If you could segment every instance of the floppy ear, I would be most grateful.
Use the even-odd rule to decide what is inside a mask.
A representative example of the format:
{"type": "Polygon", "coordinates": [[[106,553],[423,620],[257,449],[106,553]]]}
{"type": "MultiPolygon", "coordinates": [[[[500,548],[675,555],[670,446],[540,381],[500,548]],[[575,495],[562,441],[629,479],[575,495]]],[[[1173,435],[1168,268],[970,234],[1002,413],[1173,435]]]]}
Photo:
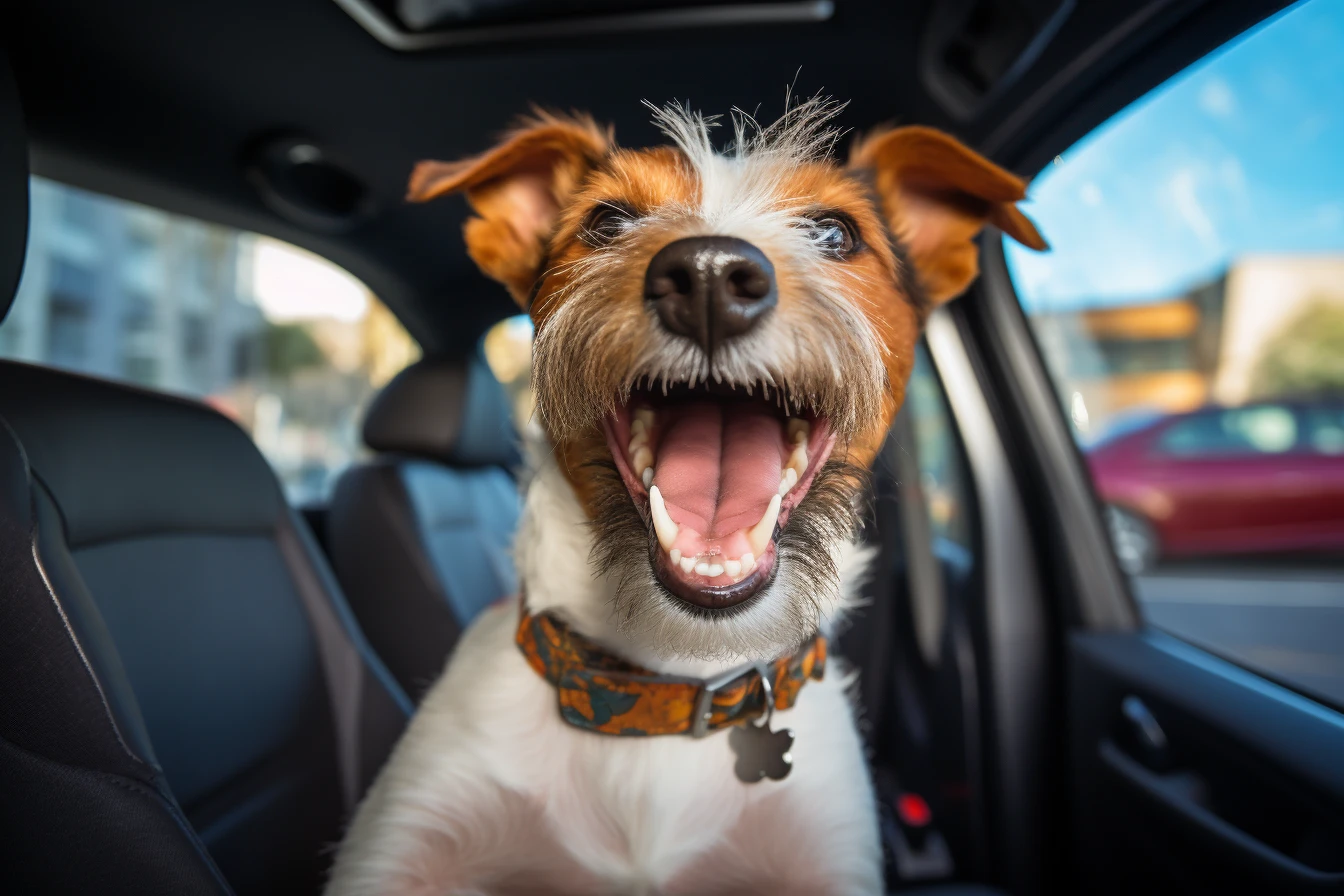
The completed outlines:
{"type": "Polygon", "coordinates": [[[478,156],[455,162],[423,161],[417,164],[410,177],[407,199],[420,203],[448,193],[463,192],[477,216],[469,218],[463,228],[468,253],[484,273],[504,284],[520,304],[525,306],[543,262],[544,247],[566,198],[611,148],[611,135],[586,116],[565,117],[539,113],[506,136],[498,146],[478,156]]]}
{"type": "Polygon", "coordinates": [[[853,152],[850,166],[871,171],[885,214],[895,234],[907,248],[920,282],[936,305],[960,295],[978,275],[978,257],[974,239],[986,224],[993,224],[1019,242],[1038,251],[1049,248],[1033,224],[1014,204],[1025,197],[1026,181],[988,161],[947,134],[927,127],[909,126],[874,134],[860,142],[853,152]]]}

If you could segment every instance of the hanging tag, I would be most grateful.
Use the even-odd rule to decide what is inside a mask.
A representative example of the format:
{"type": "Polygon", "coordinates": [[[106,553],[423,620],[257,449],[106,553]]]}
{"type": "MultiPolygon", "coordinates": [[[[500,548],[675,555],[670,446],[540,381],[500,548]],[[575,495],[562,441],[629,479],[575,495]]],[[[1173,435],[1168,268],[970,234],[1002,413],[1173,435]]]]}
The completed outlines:
{"type": "Polygon", "coordinates": [[[729,733],[730,745],[736,755],[735,772],[738,778],[745,783],[755,783],[767,777],[773,780],[781,780],[788,776],[792,767],[791,747],[794,741],[794,735],[791,729],[769,730],[768,721],[760,725],[750,723],[732,728],[729,733]]]}
{"type": "Polygon", "coordinates": [[[755,783],[767,777],[773,780],[781,780],[788,776],[792,767],[791,748],[795,739],[792,730],[787,727],[773,732],[770,727],[775,705],[771,668],[759,665],[765,709],[759,720],[731,728],[729,735],[730,746],[736,754],[735,773],[743,783],[755,783]]]}

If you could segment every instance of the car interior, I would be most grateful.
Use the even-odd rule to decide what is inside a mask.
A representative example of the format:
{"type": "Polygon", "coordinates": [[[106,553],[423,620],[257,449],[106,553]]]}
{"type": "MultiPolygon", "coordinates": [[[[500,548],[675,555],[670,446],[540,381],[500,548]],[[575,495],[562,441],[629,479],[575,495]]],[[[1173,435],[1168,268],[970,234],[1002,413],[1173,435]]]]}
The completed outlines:
{"type": "MultiPolygon", "coordinates": [[[[395,374],[348,426],[359,449],[321,498],[295,501],[244,426],[204,401],[6,356],[0,369],[0,891],[16,893],[320,893],[343,828],[464,629],[483,607],[516,591],[510,551],[524,466],[511,400],[480,347],[489,330],[518,311],[503,289],[481,277],[461,246],[464,201],[409,205],[403,198],[415,162],[476,154],[531,106],[588,111],[631,147],[661,142],[642,101],[686,101],[710,114],[745,108],[771,121],[792,97],[824,93],[848,103],[839,121],[856,132],[890,121],[942,127],[1011,171],[1039,173],[1126,107],[1247,32],[1335,0],[1123,0],[732,0],[542,3],[507,0],[244,0],[229,4],[51,0],[10,5],[0,47],[0,321],[16,295],[36,228],[38,179],[288,243],[329,261],[365,284],[418,346],[422,357],[395,374]]],[[[1162,624],[1118,550],[1076,430],[1080,415],[1015,290],[1014,260],[991,234],[981,238],[982,279],[927,324],[908,398],[874,470],[863,538],[879,549],[862,608],[834,648],[859,673],[858,712],[879,800],[887,891],[931,893],[1344,892],[1344,698],[1162,624]]],[[[1333,672],[1344,654],[1342,549],[1312,561],[1329,572],[1312,606],[1331,615],[1318,654],[1333,672]]]]}

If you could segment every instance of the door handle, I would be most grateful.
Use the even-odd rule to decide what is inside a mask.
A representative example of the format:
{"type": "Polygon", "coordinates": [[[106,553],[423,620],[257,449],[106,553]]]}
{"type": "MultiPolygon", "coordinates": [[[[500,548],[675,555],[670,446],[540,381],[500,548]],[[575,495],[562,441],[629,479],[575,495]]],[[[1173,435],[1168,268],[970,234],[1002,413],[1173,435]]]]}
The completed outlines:
{"type": "Polygon", "coordinates": [[[1240,855],[1261,870],[1297,885],[1344,885],[1344,873],[1326,872],[1308,866],[1259,840],[1215,814],[1206,806],[1207,790],[1199,776],[1191,772],[1157,773],[1133,758],[1112,740],[1106,739],[1099,744],[1099,757],[1104,766],[1122,781],[1192,833],[1211,845],[1240,855]]]}

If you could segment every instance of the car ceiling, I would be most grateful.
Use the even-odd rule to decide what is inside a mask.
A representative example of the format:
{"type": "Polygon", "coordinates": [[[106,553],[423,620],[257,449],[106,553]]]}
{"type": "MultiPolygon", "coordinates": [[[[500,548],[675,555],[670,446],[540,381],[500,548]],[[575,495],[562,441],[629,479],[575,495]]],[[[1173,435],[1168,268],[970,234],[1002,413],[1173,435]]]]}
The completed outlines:
{"type": "Polygon", "coordinates": [[[1160,38],[1193,20],[1215,18],[1212,3],[1094,0],[1076,7],[1027,71],[972,119],[956,120],[928,91],[917,73],[921,30],[937,0],[837,0],[834,18],[822,23],[666,31],[401,53],[379,43],[331,0],[235,0],[207,3],[172,0],[40,0],[10,11],[6,38],[28,117],[33,172],[76,185],[288,240],[322,254],[363,279],[404,322],[428,353],[457,354],[469,349],[488,325],[515,310],[505,293],[475,272],[459,239],[466,204],[458,197],[412,206],[402,200],[408,172],[419,158],[451,159],[478,152],[531,105],[584,110],[615,126],[618,142],[632,147],[660,141],[640,101],[685,100],[706,113],[758,108],[764,121],[782,112],[787,85],[797,97],[821,92],[849,102],[840,124],[860,131],[886,121],[926,123],[948,129],[1010,165],[1022,159],[1020,141],[1077,105],[1088,92],[1116,92],[1105,76],[1123,62],[1150,56],[1150,72],[1093,111],[1095,121],[1188,61],[1273,10],[1278,2],[1250,3],[1234,15],[1220,9],[1202,47],[1186,45],[1161,60],[1160,38]],[[294,133],[312,140],[366,183],[375,201],[372,216],[345,234],[325,236],[297,226],[268,209],[244,175],[244,149],[265,133],[294,133]]]}

